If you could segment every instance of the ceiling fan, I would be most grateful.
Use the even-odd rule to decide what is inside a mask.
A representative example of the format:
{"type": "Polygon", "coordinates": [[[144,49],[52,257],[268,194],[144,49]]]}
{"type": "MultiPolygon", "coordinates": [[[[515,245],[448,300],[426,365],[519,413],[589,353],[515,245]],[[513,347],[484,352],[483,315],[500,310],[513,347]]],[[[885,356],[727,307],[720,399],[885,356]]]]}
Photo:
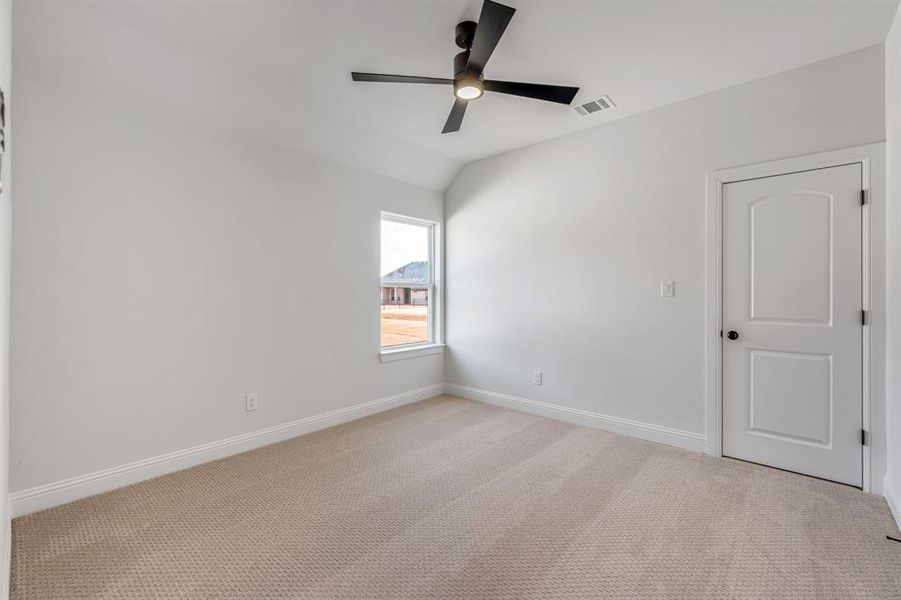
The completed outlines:
{"type": "Polygon", "coordinates": [[[370,82],[436,84],[453,85],[455,100],[442,132],[446,133],[459,131],[469,101],[479,98],[486,91],[520,96],[568,105],[579,91],[577,87],[490,80],[483,79],[484,68],[513,16],[515,9],[490,0],[484,0],[478,23],[471,21],[465,21],[458,24],[455,30],[455,44],[464,50],[454,57],[454,79],[444,78],[351,72],[354,81],[370,82]]]}

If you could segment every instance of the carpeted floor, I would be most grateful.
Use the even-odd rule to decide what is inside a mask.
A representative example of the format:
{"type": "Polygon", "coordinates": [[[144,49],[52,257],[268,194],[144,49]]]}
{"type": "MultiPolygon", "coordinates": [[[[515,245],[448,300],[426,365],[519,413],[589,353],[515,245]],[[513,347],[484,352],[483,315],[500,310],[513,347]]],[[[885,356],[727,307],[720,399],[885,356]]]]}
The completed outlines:
{"type": "Polygon", "coordinates": [[[13,522],[12,599],[202,599],[245,600],[319,598],[811,598],[872,599],[901,597],[901,545],[884,537],[898,534],[884,500],[851,488],[736,461],[710,457],[460,399],[444,396],[18,519],[13,522]]]}

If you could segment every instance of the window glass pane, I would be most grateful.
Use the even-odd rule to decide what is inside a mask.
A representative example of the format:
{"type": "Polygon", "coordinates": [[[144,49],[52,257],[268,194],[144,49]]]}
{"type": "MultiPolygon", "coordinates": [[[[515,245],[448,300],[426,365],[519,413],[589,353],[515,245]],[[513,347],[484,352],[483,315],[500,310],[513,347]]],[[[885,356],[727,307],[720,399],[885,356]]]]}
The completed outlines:
{"type": "Polygon", "coordinates": [[[386,286],[381,287],[381,343],[382,347],[429,342],[428,320],[429,300],[429,291],[427,287],[406,286],[398,287],[386,286]]]}
{"type": "Polygon", "coordinates": [[[382,220],[381,229],[381,274],[383,283],[397,282],[401,281],[408,282],[412,281],[425,283],[429,282],[429,226],[395,222],[390,220],[382,220]]]}
{"type": "Polygon", "coordinates": [[[425,343],[431,341],[429,323],[430,297],[430,226],[383,219],[381,225],[381,345],[385,347],[406,344],[425,343]]]}

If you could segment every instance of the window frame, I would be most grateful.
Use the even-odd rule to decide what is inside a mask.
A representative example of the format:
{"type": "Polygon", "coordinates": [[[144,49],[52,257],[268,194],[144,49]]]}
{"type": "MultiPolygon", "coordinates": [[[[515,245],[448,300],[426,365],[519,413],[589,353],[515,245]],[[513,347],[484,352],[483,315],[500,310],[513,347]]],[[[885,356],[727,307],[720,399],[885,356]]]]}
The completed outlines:
{"type": "MultiPolygon", "coordinates": [[[[428,295],[427,329],[428,341],[386,346],[381,346],[381,302],[379,317],[380,334],[379,341],[379,353],[383,363],[399,359],[439,353],[443,350],[442,287],[441,222],[384,211],[381,211],[379,223],[379,254],[381,258],[381,222],[386,221],[402,224],[426,227],[428,234],[428,278],[426,282],[409,280],[397,281],[398,287],[426,287],[428,295]]],[[[381,281],[379,277],[379,297],[381,297],[381,281]]]]}

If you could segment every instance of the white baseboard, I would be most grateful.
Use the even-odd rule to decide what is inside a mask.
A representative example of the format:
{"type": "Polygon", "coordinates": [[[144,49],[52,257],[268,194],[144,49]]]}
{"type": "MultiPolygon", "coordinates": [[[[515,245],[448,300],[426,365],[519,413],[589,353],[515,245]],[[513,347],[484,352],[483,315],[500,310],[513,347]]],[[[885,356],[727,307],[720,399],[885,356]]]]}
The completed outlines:
{"type": "Polygon", "coordinates": [[[566,407],[456,384],[437,384],[337,410],[205,444],[16,492],[10,495],[12,517],[21,516],[207,462],[350,421],[407,404],[430,398],[448,392],[461,397],[576,423],[642,439],[704,453],[706,442],[706,435],[566,407]]]}
{"type": "Polygon", "coordinates": [[[901,532],[901,494],[901,490],[896,489],[896,484],[887,474],[884,480],[884,496],[898,528],[901,532]]]}
{"type": "Polygon", "coordinates": [[[548,417],[567,421],[616,433],[703,453],[706,449],[706,435],[669,428],[651,424],[533,400],[456,384],[447,383],[447,393],[474,400],[548,417]]]}
{"type": "Polygon", "coordinates": [[[404,405],[423,400],[445,393],[445,384],[436,384],[282,424],[225,439],[122,465],[16,492],[10,495],[12,516],[16,517],[52,507],[207,462],[347,422],[404,405]]]}

